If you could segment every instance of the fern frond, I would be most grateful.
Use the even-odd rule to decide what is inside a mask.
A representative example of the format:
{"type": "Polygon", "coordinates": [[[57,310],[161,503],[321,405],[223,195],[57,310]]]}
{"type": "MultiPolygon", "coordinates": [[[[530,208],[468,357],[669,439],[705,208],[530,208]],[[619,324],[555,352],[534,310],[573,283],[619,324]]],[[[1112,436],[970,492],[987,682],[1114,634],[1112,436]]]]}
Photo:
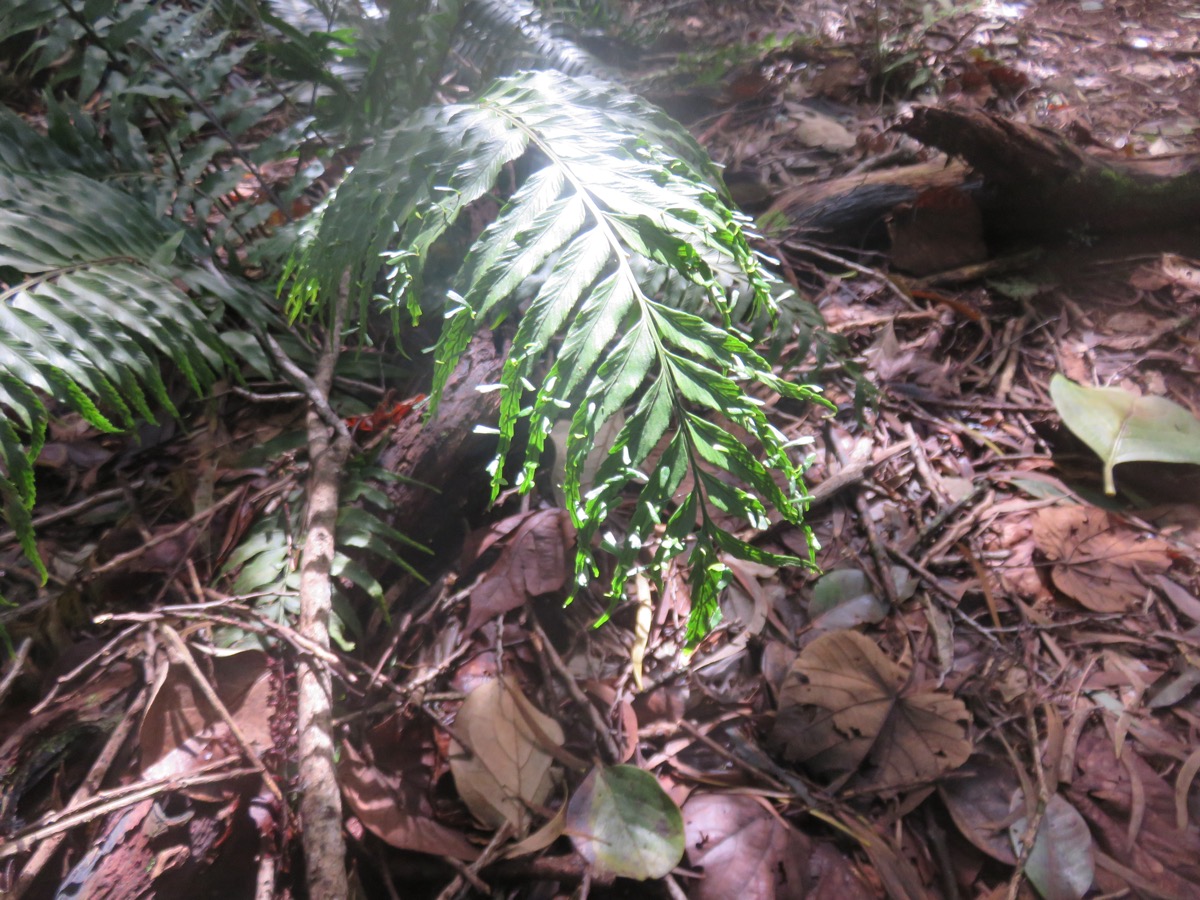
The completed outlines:
{"type": "MultiPolygon", "coordinates": [[[[159,222],[152,210],[113,187],[74,172],[36,173],[0,172],[0,379],[0,494],[5,516],[33,563],[45,574],[35,554],[29,512],[34,500],[32,464],[40,450],[52,404],[73,409],[96,428],[107,432],[130,426],[138,419],[154,420],[153,405],[175,415],[160,369],[163,358],[172,361],[197,392],[205,391],[230,358],[214,323],[185,287],[206,295],[212,309],[240,294],[212,271],[174,263],[182,233],[159,222]]],[[[23,149],[0,140],[0,157],[17,158],[23,149]]],[[[253,301],[243,296],[243,307],[253,309],[253,301]]]]}
{"type": "Polygon", "coordinates": [[[491,189],[502,166],[529,152],[542,167],[523,184],[473,247],[454,283],[436,351],[430,414],[473,334],[515,311],[520,286],[538,280],[502,373],[499,451],[492,469],[494,495],[501,490],[519,419],[529,420],[529,437],[518,485],[527,489],[554,421],[570,414],[564,493],[579,534],[578,575],[596,571],[592,544],[627,488],[641,485],[635,512],[622,539],[606,534],[602,541],[618,560],[609,594],[615,599],[636,571],[660,574],[670,557],[689,551],[695,579],[690,637],[699,637],[714,621],[724,553],[765,562],[802,562],[773,556],[739,540],[718,525],[718,515],[741,517],[748,526],[764,527],[768,506],[799,525],[806,501],[801,462],[744,385],[752,382],[783,396],[821,402],[814,389],[780,380],[734,324],[732,287],[744,286],[753,308],[772,308],[772,285],[745,239],[745,220],[726,206],[713,165],[686,132],[654,108],[607,83],[544,71],[503,80],[476,102],[420,114],[381,139],[336,193],[299,267],[291,308],[297,314],[351,273],[360,301],[367,301],[384,258],[391,301],[420,306],[415,290],[427,249],[467,205],[491,189]],[[584,465],[606,423],[629,406],[634,407],[591,484],[583,484],[584,465]],[[708,419],[715,413],[750,435],[763,457],[708,419]],[[704,309],[722,322],[720,328],[683,307],[704,309]],[[654,555],[644,555],[659,533],[654,555]]]}
{"type": "Polygon", "coordinates": [[[466,0],[459,49],[484,75],[491,76],[521,68],[548,67],[573,76],[588,76],[610,78],[613,74],[608,67],[575,41],[563,24],[549,20],[536,5],[525,0],[466,0]]]}

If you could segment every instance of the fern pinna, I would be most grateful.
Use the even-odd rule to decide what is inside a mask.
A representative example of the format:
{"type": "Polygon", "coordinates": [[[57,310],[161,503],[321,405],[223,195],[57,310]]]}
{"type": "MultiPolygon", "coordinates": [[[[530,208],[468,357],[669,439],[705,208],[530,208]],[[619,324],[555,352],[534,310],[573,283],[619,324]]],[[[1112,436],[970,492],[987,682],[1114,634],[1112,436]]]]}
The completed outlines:
{"type": "Polygon", "coordinates": [[[607,82],[538,71],[503,79],[476,101],[421,111],[377,141],[334,195],[297,259],[290,299],[292,316],[319,312],[321,299],[335,296],[347,272],[356,298],[365,308],[383,280],[382,300],[419,316],[424,303],[421,272],[429,249],[467,206],[494,188],[502,168],[524,156],[536,167],[473,246],[446,293],[429,414],[473,335],[517,310],[523,290],[529,293],[502,377],[498,454],[491,468],[493,495],[499,494],[520,419],[530,424],[517,486],[528,489],[554,421],[570,416],[563,495],[578,531],[577,575],[580,585],[596,574],[596,545],[614,553],[617,565],[608,591],[615,602],[634,573],[660,575],[669,559],[688,551],[693,574],[692,642],[719,620],[717,595],[727,573],[721,554],[777,565],[802,561],[765,552],[718,526],[716,513],[744,518],[748,526],[765,527],[768,506],[800,525],[807,497],[796,452],[744,386],[755,382],[785,397],[822,402],[813,388],[781,380],[735,325],[733,311],[744,291],[755,314],[771,314],[773,284],[746,241],[744,218],[729,209],[716,186],[720,179],[702,150],[679,126],[654,108],[607,82]],[[584,464],[607,422],[631,408],[593,479],[584,482],[584,464]],[[635,512],[621,537],[602,529],[627,487],[639,486],[635,512]],[[707,417],[711,412],[724,416],[761,448],[760,455],[707,417]],[[690,310],[705,308],[722,320],[720,328],[690,310]]]}

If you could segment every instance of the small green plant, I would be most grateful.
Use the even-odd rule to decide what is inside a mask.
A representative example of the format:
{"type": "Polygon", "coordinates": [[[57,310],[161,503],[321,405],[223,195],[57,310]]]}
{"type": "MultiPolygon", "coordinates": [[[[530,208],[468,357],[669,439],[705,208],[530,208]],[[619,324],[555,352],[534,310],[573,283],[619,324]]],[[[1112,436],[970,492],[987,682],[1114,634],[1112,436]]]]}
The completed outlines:
{"type": "Polygon", "coordinates": [[[939,76],[932,59],[934,52],[929,45],[931,34],[940,26],[974,9],[979,4],[974,0],[901,0],[898,10],[887,6],[888,0],[872,0],[868,14],[868,81],[874,96],[881,98],[891,95],[910,97],[926,87],[935,87],[939,76]]]}

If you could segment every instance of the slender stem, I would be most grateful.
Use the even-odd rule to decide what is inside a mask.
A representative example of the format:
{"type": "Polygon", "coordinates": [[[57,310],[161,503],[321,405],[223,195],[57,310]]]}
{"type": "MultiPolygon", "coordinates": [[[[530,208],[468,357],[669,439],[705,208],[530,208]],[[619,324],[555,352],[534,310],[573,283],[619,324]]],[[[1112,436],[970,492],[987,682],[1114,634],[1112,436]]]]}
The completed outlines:
{"type": "MultiPolygon", "coordinates": [[[[301,558],[299,633],[326,653],[330,646],[329,626],[332,613],[332,577],[340,478],[353,441],[346,428],[332,429],[327,421],[328,399],[340,346],[340,337],[349,297],[348,275],[341,285],[312,384],[316,391],[307,414],[310,472],[304,530],[306,536],[301,558]]],[[[328,668],[314,658],[303,657],[298,660],[299,806],[309,897],[313,900],[343,900],[350,895],[345,864],[346,852],[341,798],[336,774],[332,706],[332,683],[328,668]]]]}

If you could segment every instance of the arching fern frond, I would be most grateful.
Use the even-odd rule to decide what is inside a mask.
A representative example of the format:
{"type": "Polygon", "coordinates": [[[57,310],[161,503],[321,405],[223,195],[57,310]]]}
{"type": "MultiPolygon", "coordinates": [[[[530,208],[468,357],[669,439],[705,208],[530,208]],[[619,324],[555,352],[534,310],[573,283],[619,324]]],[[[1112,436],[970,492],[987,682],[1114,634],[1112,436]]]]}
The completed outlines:
{"type": "Polygon", "coordinates": [[[486,74],[535,66],[553,68],[568,75],[606,77],[611,76],[607,66],[573,39],[564,25],[548,19],[536,5],[525,0],[466,0],[459,50],[486,74]]]}
{"type": "Polygon", "coordinates": [[[807,498],[794,452],[745,386],[752,383],[789,398],[818,400],[814,390],[780,380],[734,324],[732,288],[743,287],[759,311],[772,307],[771,283],[746,241],[744,220],[726,206],[708,157],[678,125],[644,102],[604,82],[541,71],[503,80],[477,101],[422,113],[394,130],[369,151],[335,195],[299,264],[291,311],[297,315],[320,296],[331,296],[348,270],[364,303],[385,260],[388,299],[420,311],[420,273],[427,251],[466,206],[492,188],[502,167],[528,153],[538,167],[479,238],[455,279],[436,352],[431,410],[474,333],[515,312],[522,290],[529,294],[503,374],[498,456],[492,469],[494,494],[504,485],[505,463],[522,418],[531,426],[518,486],[529,487],[554,420],[570,416],[564,495],[579,534],[578,574],[584,580],[596,570],[592,543],[629,485],[641,485],[635,512],[622,538],[602,537],[618,560],[610,594],[618,598],[627,579],[642,569],[658,575],[669,559],[688,550],[695,578],[690,636],[695,640],[715,624],[723,553],[770,563],[799,562],[765,553],[719,526],[718,519],[735,516],[750,526],[765,527],[768,506],[799,525],[807,498]],[[608,420],[632,407],[592,484],[583,483],[584,464],[608,420]],[[722,323],[719,327],[683,308],[705,308],[722,323]],[[713,423],[715,415],[737,426],[728,430],[713,423]],[[729,432],[749,434],[747,444],[729,432]]]}
{"type": "MultiPolygon", "coordinates": [[[[5,517],[16,532],[30,561],[45,575],[36,551],[29,513],[35,500],[32,464],[40,451],[52,403],[73,409],[98,430],[113,431],[154,416],[153,407],[175,413],[160,370],[162,359],[171,360],[198,392],[206,389],[229,357],[212,320],[224,300],[236,294],[217,273],[175,262],[184,232],[161,224],[150,207],[103,183],[72,172],[18,174],[0,171],[0,491],[5,517]]],[[[19,158],[19,148],[0,145],[0,157],[19,158]]]]}

